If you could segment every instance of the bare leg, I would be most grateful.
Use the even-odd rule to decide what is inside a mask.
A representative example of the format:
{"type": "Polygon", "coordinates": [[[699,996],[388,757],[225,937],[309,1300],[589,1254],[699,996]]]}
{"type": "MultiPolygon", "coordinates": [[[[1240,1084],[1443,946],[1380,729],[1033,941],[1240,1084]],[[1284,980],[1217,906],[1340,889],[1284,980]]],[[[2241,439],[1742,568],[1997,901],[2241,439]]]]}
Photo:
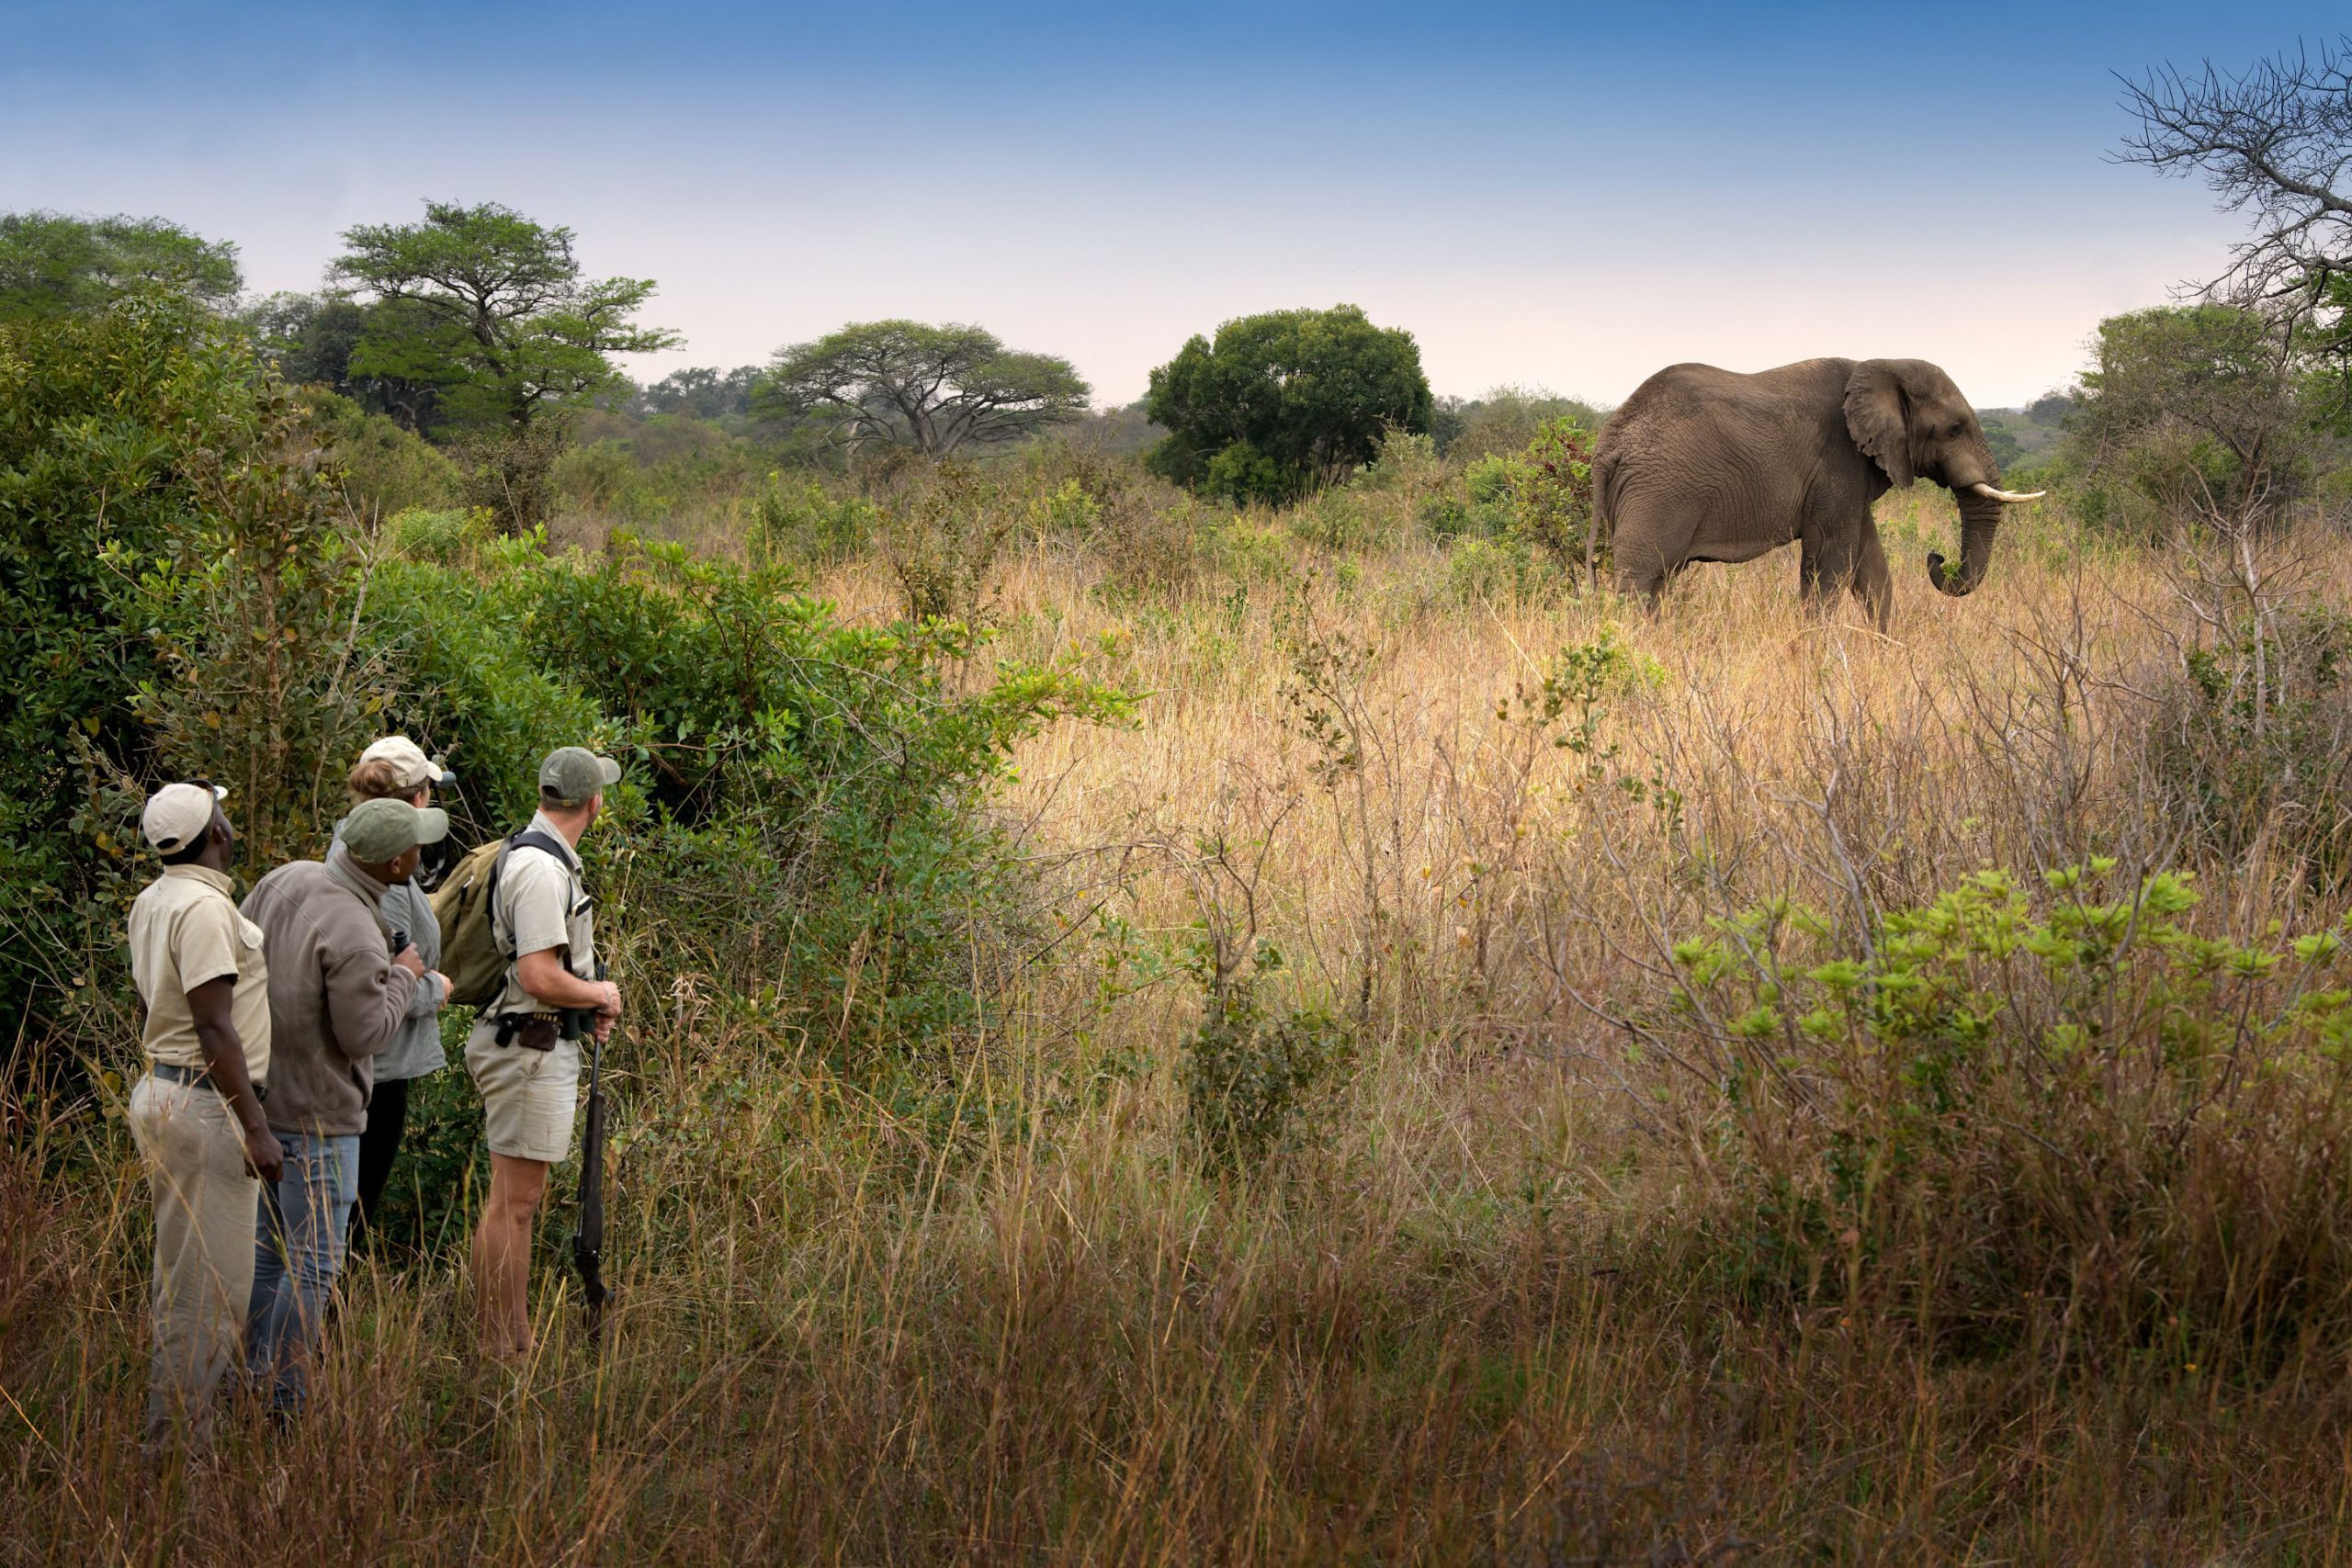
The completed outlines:
{"type": "Polygon", "coordinates": [[[472,1243],[472,1263],[478,1296],[480,1344],[486,1354],[499,1360],[526,1356],[533,1348],[527,1297],[532,1219],[544,1193],[548,1165],[543,1162],[492,1153],[490,1191],[472,1243]]]}

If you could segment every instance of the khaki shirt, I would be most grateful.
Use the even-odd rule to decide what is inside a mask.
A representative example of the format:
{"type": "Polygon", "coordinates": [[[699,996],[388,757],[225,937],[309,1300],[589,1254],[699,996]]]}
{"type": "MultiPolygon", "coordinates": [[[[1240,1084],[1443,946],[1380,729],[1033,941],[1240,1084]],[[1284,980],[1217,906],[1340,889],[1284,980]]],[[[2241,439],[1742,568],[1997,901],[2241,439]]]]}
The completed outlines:
{"type": "Polygon", "coordinates": [[[187,997],[188,991],[212,979],[233,976],[231,1018],[243,1043],[248,1075],[256,1083],[266,1080],[272,1049],[267,974],[261,928],[243,919],[232,897],[232,883],[225,874],[200,865],[172,865],[141,893],[132,904],[128,925],[133,978],[147,1010],[141,1045],[154,1061],[198,1070],[207,1067],[187,997]]]}
{"type": "MultiPolygon", "coordinates": [[[[595,978],[592,904],[581,881],[582,863],[557,827],[541,814],[529,826],[565,847],[561,861],[542,850],[521,846],[510,852],[501,872],[492,916],[494,939],[503,947],[511,944],[517,959],[535,952],[562,948],[565,966],[580,979],[595,978]]],[[[481,1016],[551,1011],[522,987],[515,964],[508,965],[503,989],[481,1016]]]]}

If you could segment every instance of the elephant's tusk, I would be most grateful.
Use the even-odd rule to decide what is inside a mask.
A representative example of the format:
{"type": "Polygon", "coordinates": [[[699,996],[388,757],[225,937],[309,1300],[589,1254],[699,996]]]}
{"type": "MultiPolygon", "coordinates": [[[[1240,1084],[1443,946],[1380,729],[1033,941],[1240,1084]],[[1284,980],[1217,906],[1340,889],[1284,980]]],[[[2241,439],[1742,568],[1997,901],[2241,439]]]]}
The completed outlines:
{"type": "Polygon", "coordinates": [[[2027,502],[2041,499],[2047,495],[2047,491],[2023,493],[2002,491],[1985,482],[1978,482],[1969,487],[1973,493],[2002,503],[2012,504],[2027,502]]]}

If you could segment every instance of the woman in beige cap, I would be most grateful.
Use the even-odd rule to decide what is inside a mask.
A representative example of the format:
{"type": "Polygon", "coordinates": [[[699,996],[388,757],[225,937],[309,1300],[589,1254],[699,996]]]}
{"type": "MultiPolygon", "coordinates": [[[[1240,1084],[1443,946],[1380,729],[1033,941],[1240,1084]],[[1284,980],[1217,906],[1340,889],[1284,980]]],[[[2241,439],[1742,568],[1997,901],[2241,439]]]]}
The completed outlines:
{"type": "MultiPolygon", "coordinates": [[[[406,1129],[411,1084],[447,1066],[440,1033],[440,1016],[447,998],[441,983],[419,984],[399,1032],[375,1058],[373,1089],[360,1141],[356,1203],[353,1213],[352,1240],[356,1245],[374,1220],[406,1129]]],[[[451,787],[455,775],[405,735],[392,735],[368,746],[346,778],[353,805],[370,799],[395,797],[421,808],[431,805],[434,789],[451,787]]],[[[405,932],[428,971],[438,971],[442,958],[440,932],[425,892],[414,875],[386,889],[379,908],[387,930],[405,932]]]]}

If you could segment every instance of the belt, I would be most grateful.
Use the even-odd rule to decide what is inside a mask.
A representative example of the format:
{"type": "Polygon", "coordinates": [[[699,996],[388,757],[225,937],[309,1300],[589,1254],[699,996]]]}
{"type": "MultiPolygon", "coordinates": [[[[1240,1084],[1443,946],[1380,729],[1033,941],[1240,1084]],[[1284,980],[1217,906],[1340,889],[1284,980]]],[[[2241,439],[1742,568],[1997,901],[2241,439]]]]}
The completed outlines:
{"type": "MultiPolygon", "coordinates": [[[[220,1087],[210,1075],[210,1068],[191,1068],[179,1065],[150,1060],[150,1074],[160,1079],[209,1089],[218,1095],[220,1087]]],[[[266,1084],[256,1082],[251,1086],[257,1100],[266,1100],[266,1084]]]]}

